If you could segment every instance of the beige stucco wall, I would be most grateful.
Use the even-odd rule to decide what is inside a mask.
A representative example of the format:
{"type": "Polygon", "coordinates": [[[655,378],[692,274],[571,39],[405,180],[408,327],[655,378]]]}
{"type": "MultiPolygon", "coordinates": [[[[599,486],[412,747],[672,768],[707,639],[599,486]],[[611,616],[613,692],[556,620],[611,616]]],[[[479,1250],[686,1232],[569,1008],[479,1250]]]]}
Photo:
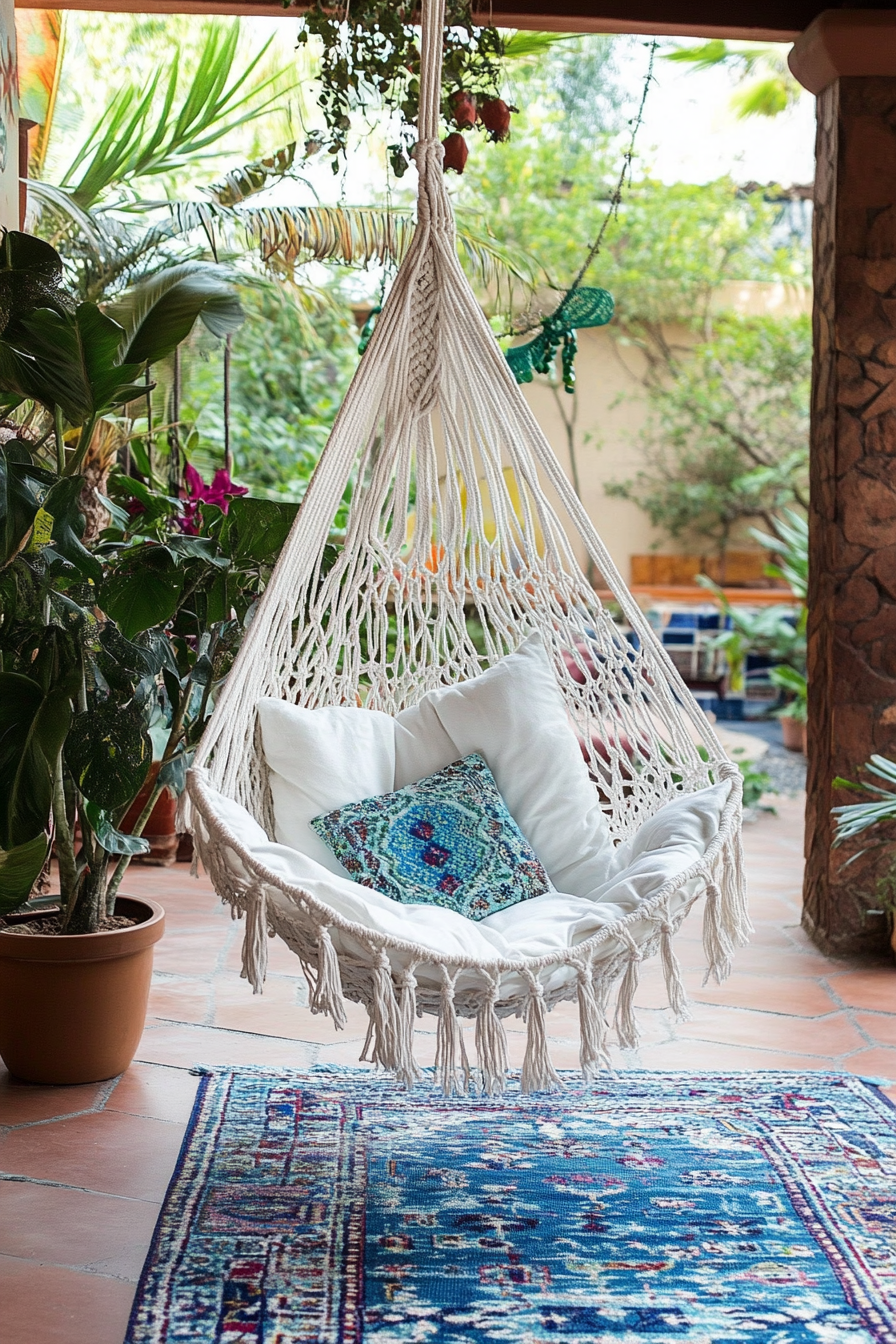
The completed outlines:
{"type": "MultiPolygon", "coordinates": [[[[643,357],[634,346],[617,343],[610,327],[579,331],[579,351],[576,362],[578,407],[576,437],[582,501],[623,577],[628,581],[630,555],[647,553],[657,542],[667,554],[677,548],[651,526],[645,514],[634,504],[605,495],[606,482],[630,478],[638,470],[638,434],[647,416],[639,376],[644,368],[643,357]]],[[[807,288],[745,281],[727,286],[717,294],[714,307],[749,314],[791,316],[811,310],[811,295],[807,288]]],[[[571,477],[566,433],[553,391],[542,378],[524,388],[525,395],[568,476],[571,477]]],[[[679,344],[687,339],[683,331],[668,334],[679,344]]]]}

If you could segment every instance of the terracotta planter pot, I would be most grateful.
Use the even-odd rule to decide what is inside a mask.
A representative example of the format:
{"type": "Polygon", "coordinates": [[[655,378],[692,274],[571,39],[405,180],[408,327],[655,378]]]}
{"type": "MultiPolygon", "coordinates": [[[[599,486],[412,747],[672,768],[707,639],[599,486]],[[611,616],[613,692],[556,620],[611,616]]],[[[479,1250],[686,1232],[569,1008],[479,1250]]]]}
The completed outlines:
{"type": "MultiPolygon", "coordinates": [[[[151,978],[154,946],[164,931],[164,910],[152,900],[118,897],[115,913],[140,919],[139,924],[126,928],[91,934],[65,936],[45,934],[20,935],[0,930],[0,1055],[11,1074],[34,1083],[71,1084],[104,1080],[123,1072],[131,1062],[143,1030],[151,978]]],[[[10,922],[24,922],[42,918],[37,914],[10,917],[10,922]]]]}
{"type": "MultiPolygon", "coordinates": [[[[165,788],[155,804],[142,834],[151,846],[148,854],[135,856],[132,862],[158,866],[171,866],[177,861],[178,837],[176,830],[177,799],[165,788]]],[[[122,831],[129,834],[136,823],[153,789],[159,766],[155,764],[151,768],[147,781],[125,816],[121,826],[122,831]]]]}
{"type": "Polygon", "coordinates": [[[783,744],[786,749],[806,753],[807,725],[791,717],[782,717],[780,720],[782,731],[783,744]]]}

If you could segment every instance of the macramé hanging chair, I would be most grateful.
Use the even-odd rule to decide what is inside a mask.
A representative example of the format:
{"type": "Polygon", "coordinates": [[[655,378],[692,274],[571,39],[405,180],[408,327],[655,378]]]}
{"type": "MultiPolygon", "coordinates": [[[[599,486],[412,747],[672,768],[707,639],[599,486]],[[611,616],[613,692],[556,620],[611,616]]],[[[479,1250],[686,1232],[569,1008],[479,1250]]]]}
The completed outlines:
{"type": "Polygon", "coordinates": [[[558,1002],[578,998],[582,1070],[587,1078],[607,1062],[608,998],[618,988],[615,1025],[621,1045],[637,1043],[632,1005],[641,959],[660,952],[671,1005],[682,1016],[687,1006],[670,940],[692,903],[705,894],[704,939],[709,974],[721,980],[749,931],[740,843],[741,779],[635,603],[528,407],[457,260],[453,215],[444,184],[438,129],[444,0],[424,0],[416,231],[269,583],[218,702],[188,777],[181,814],[220,896],[246,921],[242,971],[259,993],[265,977],[267,936],[278,934],[299,957],[309,982],[311,1008],[344,1026],[343,996],[367,1006],[371,1060],[411,1084],[421,1076],[412,1052],[415,1015],[437,1015],[437,1072],[444,1090],[462,1089],[471,1079],[458,1018],[475,1018],[477,1059],[472,1081],[489,1092],[502,1090],[508,1065],[502,1018],[521,1015],[528,1025],[522,1091],[556,1085],[546,1046],[546,1012],[558,1002]],[[309,708],[362,705],[395,715],[432,690],[475,677],[535,632],[543,639],[614,840],[622,843],[664,805],[720,782],[729,784],[717,831],[703,853],[665,881],[645,900],[583,942],[532,956],[470,957],[377,931],[373,924],[347,917],[257,855],[232,819],[243,808],[272,837],[275,823],[257,716],[258,701],[269,696],[309,708]],[[635,638],[626,640],[584,576],[571,541],[573,536],[612,593],[635,638]],[[344,544],[333,561],[327,536],[349,481],[354,487],[344,544]],[[483,659],[467,630],[476,621],[487,651],[483,659]]]}

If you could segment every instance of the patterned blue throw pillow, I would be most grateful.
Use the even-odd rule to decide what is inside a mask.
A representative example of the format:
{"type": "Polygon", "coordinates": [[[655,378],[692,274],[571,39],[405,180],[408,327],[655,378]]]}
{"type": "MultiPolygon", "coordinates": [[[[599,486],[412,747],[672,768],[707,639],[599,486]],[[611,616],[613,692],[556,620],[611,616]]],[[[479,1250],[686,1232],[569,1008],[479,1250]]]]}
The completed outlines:
{"type": "Polygon", "coordinates": [[[471,754],[426,778],[392,793],[373,797],[312,819],[311,824],[354,880],[403,903],[441,905],[476,920],[552,889],[546,872],[509,813],[486,761],[478,754],[471,754]]]}

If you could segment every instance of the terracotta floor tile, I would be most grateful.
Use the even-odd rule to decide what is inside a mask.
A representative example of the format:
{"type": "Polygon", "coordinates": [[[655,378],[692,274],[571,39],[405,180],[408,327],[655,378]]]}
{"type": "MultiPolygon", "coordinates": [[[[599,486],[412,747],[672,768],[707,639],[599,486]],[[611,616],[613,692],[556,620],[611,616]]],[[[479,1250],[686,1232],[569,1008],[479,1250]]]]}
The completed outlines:
{"type": "Polygon", "coordinates": [[[711,984],[691,992],[697,1002],[750,1008],[778,1014],[790,1014],[800,1017],[818,1017],[835,1011],[838,1006],[827,991],[817,982],[805,979],[735,974],[720,986],[711,984]]]}
{"type": "MultiPolygon", "coordinates": [[[[280,938],[276,937],[268,940],[268,972],[294,976],[304,982],[304,978],[298,958],[280,938]]],[[[229,971],[239,974],[242,963],[242,946],[244,925],[240,922],[233,926],[233,936],[221,965],[229,971]]]]}
{"type": "Polygon", "coordinates": [[[896,967],[883,965],[859,970],[833,971],[828,973],[827,979],[833,992],[847,1005],[876,1011],[896,1013],[896,967]]]}
{"type": "Polygon", "coordinates": [[[330,1018],[321,1014],[314,1014],[306,1007],[267,1002],[267,993],[263,996],[240,1006],[232,1005],[216,1010],[216,1025],[230,1029],[257,1032],[264,1035],[277,1035],[314,1044],[331,1045],[348,1036],[352,1037],[366,1034],[368,1022],[366,1010],[360,1005],[345,1003],[347,1026],[341,1031],[337,1031],[330,1018]]]}
{"type": "Polygon", "coordinates": [[[9,1173],[58,1182],[94,1191],[145,1200],[162,1200],[184,1133],[184,1126],[120,1112],[104,1111],[48,1125],[37,1125],[9,1131],[0,1138],[0,1169],[9,1173]]]}
{"type": "Polygon", "coordinates": [[[896,1083],[896,1049],[889,1049],[881,1047],[864,1050],[844,1061],[842,1067],[850,1072],[869,1077],[891,1079],[896,1083]]]}
{"type": "Polygon", "coordinates": [[[198,1024],[210,1024],[212,1020],[212,992],[210,984],[204,981],[190,980],[185,977],[170,980],[154,977],[150,993],[148,1012],[153,1016],[198,1024]]]}
{"type": "Polygon", "coordinates": [[[106,1105],[107,1109],[185,1125],[191,1113],[199,1079],[184,1069],[164,1066],[134,1063],[118,1080],[106,1105]]]}
{"type": "Polygon", "coordinates": [[[49,1119],[57,1116],[77,1114],[99,1105],[110,1089],[109,1082],[82,1085],[62,1086],[50,1086],[29,1083],[12,1077],[0,1066],[0,1126],[22,1124],[49,1119]]]}
{"type": "Polygon", "coordinates": [[[714,1044],[709,1042],[676,1040],[663,1045],[641,1047],[637,1056],[643,1068],[665,1070],[751,1070],[756,1069],[807,1070],[826,1069],[831,1067],[827,1059],[783,1051],[765,1050],[726,1044],[714,1044]]]}
{"type": "Polygon", "coordinates": [[[180,1025],[153,1019],[148,1024],[135,1057],[140,1062],[172,1065],[189,1069],[195,1065],[253,1064],[303,1068],[314,1062],[318,1047],[291,1040],[222,1029],[180,1025]]]}
{"type": "Polygon", "coordinates": [[[196,975],[210,974],[217,969],[223,957],[223,946],[215,936],[210,937],[207,932],[165,935],[155,946],[154,970],[196,975]]]}
{"type": "Polygon", "coordinates": [[[896,1047],[896,1015],[891,1015],[871,1013],[858,1013],[853,1016],[856,1023],[876,1044],[896,1047]]]}
{"type": "Polygon", "coordinates": [[[834,1059],[865,1046],[865,1042],[845,1014],[839,1013],[827,1018],[806,1019],[747,1010],[700,1005],[693,1022],[679,1025],[676,1030],[681,1039],[712,1041],[720,1044],[747,1045],[755,1048],[779,1050],[834,1059]]]}
{"type": "Polygon", "coordinates": [[[4,1181],[0,1183],[0,1255],[65,1266],[72,1268],[115,1263],[118,1268],[115,1277],[125,1277],[135,1282],[139,1276],[160,1207],[157,1203],[63,1188],[4,1181]]]}
{"type": "Polygon", "coordinates": [[[752,944],[737,950],[734,961],[735,973],[742,972],[766,975],[812,978],[816,979],[830,974],[832,963],[813,948],[802,949],[792,948],[777,948],[752,944]]]}
{"type": "Polygon", "coordinates": [[[134,1295],[134,1285],[124,1280],[49,1266],[37,1266],[29,1261],[3,1257],[0,1261],[0,1344],[121,1344],[134,1295]]]}

